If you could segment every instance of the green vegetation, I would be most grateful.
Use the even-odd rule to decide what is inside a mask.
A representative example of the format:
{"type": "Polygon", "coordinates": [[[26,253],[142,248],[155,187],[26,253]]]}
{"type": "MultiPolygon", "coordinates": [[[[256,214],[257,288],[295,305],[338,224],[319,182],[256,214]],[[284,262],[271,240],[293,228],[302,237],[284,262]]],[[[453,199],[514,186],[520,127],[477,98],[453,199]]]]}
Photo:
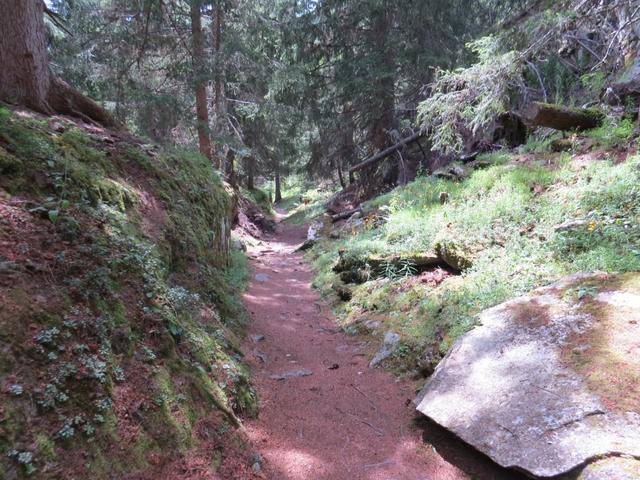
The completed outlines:
{"type": "Polygon", "coordinates": [[[283,195],[283,202],[278,205],[290,213],[287,218],[287,222],[300,225],[307,223],[324,212],[325,204],[335,192],[334,188],[328,187],[315,187],[300,185],[286,191],[283,195]]]}
{"type": "Polygon", "coordinates": [[[267,214],[272,215],[275,213],[273,209],[272,196],[271,191],[258,188],[254,188],[253,190],[242,189],[242,196],[257,205],[261,210],[267,214]]]}
{"type": "Polygon", "coordinates": [[[505,155],[489,157],[494,166],[475,171],[465,180],[459,183],[432,177],[422,177],[366,204],[364,221],[361,226],[344,230],[340,241],[325,241],[311,252],[317,274],[315,286],[335,300],[336,312],[344,325],[355,325],[359,320],[375,318],[403,335],[404,347],[396,354],[395,365],[402,372],[420,365],[429,370],[459,336],[473,326],[482,310],[568,274],[580,271],[640,271],[640,156],[618,165],[606,160],[594,162],[584,168],[573,168],[569,154],[554,154],[552,164],[546,154],[527,164],[505,162],[505,155]],[[444,249],[465,259],[460,264],[461,274],[447,276],[442,283],[422,282],[409,275],[391,271],[388,275],[352,287],[353,299],[346,303],[339,302],[334,291],[339,279],[331,269],[339,256],[359,258],[375,255],[409,254],[413,252],[435,252],[444,249]],[[441,206],[440,192],[448,192],[448,202],[441,206]]]}
{"type": "Polygon", "coordinates": [[[597,146],[607,149],[612,148],[621,144],[628,143],[633,137],[635,132],[636,126],[633,120],[626,118],[616,124],[610,119],[607,120],[603,126],[586,132],[587,136],[595,141],[597,146]]]}
{"type": "Polygon", "coordinates": [[[238,296],[248,280],[245,256],[228,250],[233,197],[205,157],[180,151],[165,152],[123,141],[111,146],[68,124],[62,133],[51,132],[47,122],[18,117],[0,108],[0,207],[18,221],[3,224],[0,263],[13,271],[15,282],[6,290],[0,310],[0,376],[10,383],[1,385],[9,394],[0,400],[0,464],[6,472],[18,464],[26,476],[58,463],[60,457],[90,468],[93,479],[120,477],[146,467],[148,453],[168,449],[185,455],[199,444],[196,424],[216,411],[221,415],[214,428],[239,424],[236,415],[256,416],[258,403],[246,368],[237,354],[246,316],[238,296]],[[120,450],[121,436],[129,427],[140,431],[131,438],[136,448],[120,450]]]}

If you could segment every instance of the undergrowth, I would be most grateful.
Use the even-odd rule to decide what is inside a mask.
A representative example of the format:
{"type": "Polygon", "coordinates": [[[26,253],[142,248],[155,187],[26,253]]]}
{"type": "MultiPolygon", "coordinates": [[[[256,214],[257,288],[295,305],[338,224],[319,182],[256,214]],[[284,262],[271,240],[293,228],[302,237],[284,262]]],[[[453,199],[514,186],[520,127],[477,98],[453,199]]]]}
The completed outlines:
{"type": "MultiPolygon", "coordinates": [[[[480,311],[577,271],[640,271],[640,156],[619,165],[607,160],[596,161],[585,168],[573,168],[570,154],[554,154],[552,165],[546,155],[525,164],[508,162],[508,154],[484,158],[494,164],[488,168],[474,171],[462,183],[431,177],[422,177],[364,205],[365,219],[359,227],[345,227],[339,241],[324,241],[310,253],[317,275],[313,285],[334,301],[336,312],[343,324],[350,328],[364,319],[377,320],[402,335],[403,344],[390,364],[400,372],[421,368],[429,372],[458,337],[475,325],[480,311]],[[340,280],[331,269],[339,255],[364,258],[368,256],[432,252],[447,251],[456,260],[463,259],[460,275],[449,275],[440,283],[421,282],[416,277],[387,275],[359,285],[349,285],[353,297],[347,302],[339,301],[335,292],[340,280]],[[440,201],[442,192],[446,192],[448,200],[443,206],[440,201]],[[383,218],[369,223],[366,218],[383,218]]],[[[593,131],[588,133],[608,146],[609,138],[628,138],[628,126],[622,124],[623,131],[593,131]]]]}
{"type": "Polygon", "coordinates": [[[247,262],[240,252],[228,253],[233,196],[204,157],[188,152],[165,152],[130,141],[104,142],[67,123],[62,133],[51,132],[47,121],[19,117],[0,108],[0,238],[0,270],[10,273],[11,282],[0,282],[0,478],[35,475],[52,479],[61,468],[69,478],[120,478],[150,468],[149,455],[185,456],[213,436],[223,438],[237,422],[237,415],[256,415],[257,399],[239,352],[239,339],[247,319],[238,294],[247,284],[247,262]],[[200,422],[214,415],[216,419],[205,428],[200,422]]]}

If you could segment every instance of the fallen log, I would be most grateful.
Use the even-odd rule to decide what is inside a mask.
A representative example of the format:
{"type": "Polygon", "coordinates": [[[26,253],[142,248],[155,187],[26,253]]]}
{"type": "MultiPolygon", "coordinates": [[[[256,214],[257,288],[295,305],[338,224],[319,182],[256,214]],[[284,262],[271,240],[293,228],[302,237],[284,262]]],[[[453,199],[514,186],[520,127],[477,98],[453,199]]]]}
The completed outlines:
{"type": "Polygon", "coordinates": [[[604,114],[597,109],[589,108],[575,108],[554,104],[550,104],[539,102],[532,102],[524,111],[522,115],[525,121],[530,125],[538,127],[546,127],[562,131],[578,129],[582,130],[594,128],[601,126],[604,119],[604,114]]]}
{"type": "Polygon", "coordinates": [[[331,216],[332,223],[335,223],[341,220],[350,218],[354,214],[362,211],[360,207],[354,209],[339,213],[331,216]]]}
{"type": "Polygon", "coordinates": [[[422,128],[420,131],[404,139],[392,146],[365,160],[350,168],[349,171],[350,179],[353,179],[353,173],[377,162],[387,157],[407,145],[421,138],[426,133],[422,128]]]}
{"type": "Polygon", "coordinates": [[[333,271],[340,274],[341,280],[345,283],[363,283],[371,279],[385,274],[388,269],[400,270],[406,268],[414,273],[417,273],[424,270],[445,265],[442,261],[435,253],[429,252],[419,252],[393,255],[389,256],[377,255],[357,256],[345,255],[346,252],[340,251],[338,262],[333,266],[333,271]]]}

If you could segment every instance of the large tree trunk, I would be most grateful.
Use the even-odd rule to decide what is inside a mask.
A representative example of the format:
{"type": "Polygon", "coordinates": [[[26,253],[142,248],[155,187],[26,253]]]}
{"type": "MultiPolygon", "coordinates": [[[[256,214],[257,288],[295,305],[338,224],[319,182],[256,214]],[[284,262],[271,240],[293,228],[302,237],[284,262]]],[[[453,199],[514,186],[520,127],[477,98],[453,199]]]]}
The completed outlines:
{"type": "Polygon", "coordinates": [[[601,126],[604,118],[603,113],[595,109],[572,108],[554,104],[549,104],[538,102],[534,102],[527,107],[523,113],[523,117],[526,123],[539,127],[546,127],[558,130],[589,129],[601,126]]]}
{"type": "Polygon", "coordinates": [[[356,146],[354,140],[354,135],[355,127],[353,117],[353,112],[350,105],[346,105],[344,109],[344,118],[345,116],[342,138],[342,143],[340,151],[340,154],[336,160],[339,179],[342,189],[346,188],[346,183],[344,178],[342,165],[343,166],[346,159],[348,165],[356,156],[356,146]]]}
{"type": "MultiPolygon", "coordinates": [[[[196,112],[197,122],[197,128],[200,153],[207,157],[209,160],[213,160],[211,142],[209,134],[209,121],[207,99],[206,83],[204,79],[203,65],[205,60],[204,53],[204,37],[201,19],[201,0],[191,0],[190,10],[192,34],[192,56],[195,79],[196,112]]],[[[220,169],[220,164],[215,166],[220,169]]]]}
{"type": "Polygon", "coordinates": [[[47,100],[51,84],[51,76],[48,63],[44,23],[44,3],[40,0],[21,0],[19,7],[14,0],[0,0],[0,84],[0,97],[7,102],[21,104],[43,113],[54,113],[47,100]]]}
{"type": "Polygon", "coordinates": [[[47,114],[59,113],[72,115],[108,126],[116,126],[115,122],[109,113],[96,103],[89,99],[60,79],[56,78],[49,69],[43,16],[44,12],[44,4],[42,0],[23,0],[18,3],[13,0],[0,0],[0,88],[0,99],[7,102],[26,106],[34,110],[47,114]]]}

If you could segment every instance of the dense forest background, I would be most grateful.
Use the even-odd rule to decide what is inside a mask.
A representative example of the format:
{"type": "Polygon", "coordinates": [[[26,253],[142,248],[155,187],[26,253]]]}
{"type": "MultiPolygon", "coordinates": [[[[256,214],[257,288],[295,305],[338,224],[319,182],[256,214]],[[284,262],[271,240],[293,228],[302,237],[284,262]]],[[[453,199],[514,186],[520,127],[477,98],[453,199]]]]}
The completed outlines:
{"type": "MultiPolygon", "coordinates": [[[[257,175],[271,180],[290,173],[301,172],[346,183],[343,172],[363,159],[428,125],[434,128],[432,140],[422,150],[453,150],[458,154],[475,149],[479,140],[490,140],[497,115],[535,100],[581,106],[597,100],[609,80],[634,63],[638,11],[635,1],[546,1],[480,0],[475,2],[434,0],[385,2],[376,0],[361,0],[352,2],[279,0],[194,2],[151,0],[51,0],[48,4],[47,37],[53,72],[110,110],[117,120],[135,132],[167,145],[192,146],[199,137],[200,150],[231,178],[252,186],[257,175]]],[[[381,183],[397,183],[396,172],[379,172],[381,183]]]]}

